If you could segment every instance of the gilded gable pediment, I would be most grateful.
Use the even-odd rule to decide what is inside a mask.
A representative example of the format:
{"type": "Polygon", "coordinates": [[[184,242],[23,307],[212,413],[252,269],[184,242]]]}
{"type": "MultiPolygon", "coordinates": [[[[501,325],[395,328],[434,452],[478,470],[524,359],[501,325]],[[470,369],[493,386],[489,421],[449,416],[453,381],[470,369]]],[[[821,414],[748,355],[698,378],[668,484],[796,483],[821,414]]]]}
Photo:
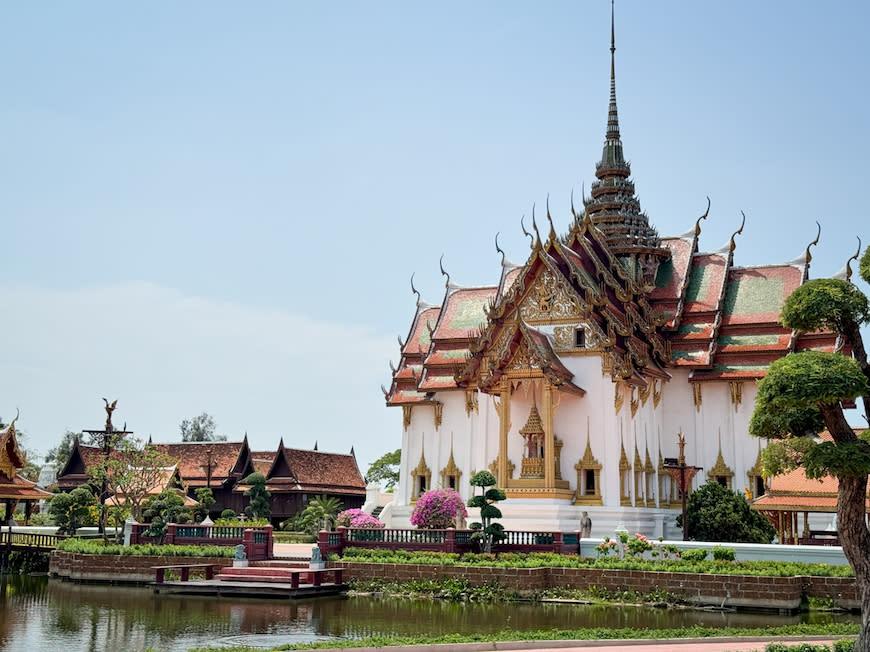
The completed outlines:
{"type": "Polygon", "coordinates": [[[529,324],[545,322],[550,322],[554,320],[579,321],[588,313],[589,307],[583,300],[560,275],[545,267],[540,271],[531,287],[522,299],[519,305],[520,317],[529,324]]]}

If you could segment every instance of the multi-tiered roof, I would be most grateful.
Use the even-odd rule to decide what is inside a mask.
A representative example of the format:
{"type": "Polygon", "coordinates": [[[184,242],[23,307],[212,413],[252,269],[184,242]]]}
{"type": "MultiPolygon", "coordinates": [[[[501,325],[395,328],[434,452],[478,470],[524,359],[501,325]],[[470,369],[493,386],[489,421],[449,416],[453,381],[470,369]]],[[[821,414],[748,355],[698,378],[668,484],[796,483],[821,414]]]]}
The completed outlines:
{"type": "Polygon", "coordinates": [[[698,219],[693,229],[680,236],[661,238],[640,208],[621,141],[615,90],[615,38],[612,22],[610,100],[603,153],[582,215],[574,214],[568,235],[558,238],[550,220],[549,238],[532,237],[532,251],[525,266],[512,265],[503,258],[499,283],[488,287],[462,288],[449,280],[442,303],[436,307],[419,299],[408,337],[400,343],[400,361],[385,396],[388,405],[437,405],[436,391],[494,387],[502,364],[522,345],[532,351],[550,379],[566,388],[573,385],[571,374],[558,355],[565,350],[565,331],[546,326],[547,315],[527,316],[532,298],[543,303],[559,295],[571,305],[563,307],[562,321],[570,313],[588,332],[592,345],[602,352],[613,379],[644,386],[650,376],[667,376],[667,368],[687,368],[692,382],[719,380],[739,381],[761,378],[771,362],[791,351],[809,348],[833,350],[836,338],[830,333],[797,335],[777,322],[785,299],[808,278],[810,250],[791,263],[740,268],[733,263],[738,228],[726,246],[708,253],[699,249],[700,224],[710,209],[698,219]],[[544,297],[541,288],[547,286],[553,297],[544,297]]]}

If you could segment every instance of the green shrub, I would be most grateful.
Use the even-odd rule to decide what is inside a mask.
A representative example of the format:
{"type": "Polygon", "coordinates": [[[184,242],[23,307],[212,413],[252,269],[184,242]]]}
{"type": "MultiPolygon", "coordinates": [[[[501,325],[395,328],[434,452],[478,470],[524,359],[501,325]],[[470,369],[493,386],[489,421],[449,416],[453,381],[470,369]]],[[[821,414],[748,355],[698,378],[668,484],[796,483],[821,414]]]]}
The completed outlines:
{"type": "Polygon", "coordinates": [[[236,518],[236,513],[231,509],[225,509],[221,512],[220,517],[222,519],[232,519],[236,518]]]}
{"type": "Polygon", "coordinates": [[[833,652],[854,652],[855,644],[855,639],[840,639],[842,640],[835,641],[833,645],[833,652]]]}
{"type": "Polygon", "coordinates": [[[700,548],[692,549],[682,551],[681,556],[682,561],[687,562],[701,562],[707,559],[708,552],[706,549],[700,548]]]}
{"type": "Polygon", "coordinates": [[[110,544],[105,546],[101,541],[72,538],[59,541],[57,545],[57,550],[80,554],[120,555],[139,556],[167,556],[190,557],[234,557],[235,551],[235,546],[189,546],[149,544],[142,544],[127,546],[110,544]]]}
{"type": "Polygon", "coordinates": [[[831,648],[825,644],[820,644],[800,643],[795,645],[791,645],[782,643],[769,643],[765,648],[765,652],[831,652],[831,648]]]}
{"type": "Polygon", "coordinates": [[[736,557],[735,549],[721,546],[713,546],[712,551],[712,556],[715,561],[734,561],[736,557]]]}

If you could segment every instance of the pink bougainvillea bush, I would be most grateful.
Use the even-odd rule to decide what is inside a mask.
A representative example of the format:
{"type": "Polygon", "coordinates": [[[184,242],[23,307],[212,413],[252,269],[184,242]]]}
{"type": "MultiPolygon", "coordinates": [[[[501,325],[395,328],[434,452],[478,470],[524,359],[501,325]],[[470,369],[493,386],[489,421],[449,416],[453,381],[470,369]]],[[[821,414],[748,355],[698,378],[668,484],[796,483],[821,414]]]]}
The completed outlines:
{"type": "Polygon", "coordinates": [[[374,517],[358,508],[345,510],[339,513],[336,518],[336,526],[342,526],[359,529],[371,529],[384,528],[384,524],[374,517]]]}
{"type": "Polygon", "coordinates": [[[418,498],[410,520],[412,524],[422,529],[444,529],[456,526],[456,519],[459,514],[463,519],[468,516],[464,502],[458,492],[453,489],[439,489],[428,491],[418,498]]]}

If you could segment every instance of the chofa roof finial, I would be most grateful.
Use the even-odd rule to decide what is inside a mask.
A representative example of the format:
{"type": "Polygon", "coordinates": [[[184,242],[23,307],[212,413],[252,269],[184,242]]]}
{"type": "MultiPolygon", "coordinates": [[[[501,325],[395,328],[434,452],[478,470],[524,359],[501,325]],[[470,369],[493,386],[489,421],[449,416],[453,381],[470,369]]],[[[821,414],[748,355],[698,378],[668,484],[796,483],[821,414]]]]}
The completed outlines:
{"type": "Polygon", "coordinates": [[[420,292],[415,288],[414,283],[414,279],[415,273],[412,273],[410,280],[410,284],[413,295],[414,293],[417,297],[417,301],[419,302],[422,298],[420,292]]]}
{"type": "Polygon", "coordinates": [[[443,266],[443,259],[444,255],[442,254],[439,260],[439,265],[441,273],[446,277],[446,279],[445,286],[449,286],[450,281],[450,277],[449,275],[445,270],[443,266]]]}
{"type": "Polygon", "coordinates": [[[536,224],[535,213],[535,204],[533,204],[532,211],[532,227],[535,233],[536,237],[535,241],[534,246],[537,247],[541,245],[541,239],[540,234],[538,228],[536,224]]]}
{"type": "Polygon", "coordinates": [[[524,225],[524,216],[525,218],[524,214],[521,218],[521,227],[524,234],[525,235],[530,238],[530,246],[534,246],[534,236],[529,232],[527,230],[524,225]]]}
{"type": "Polygon", "coordinates": [[[820,224],[817,220],[816,222],[818,229],[816,238],[811,242],[807,246],[805,253],[806,264],[810,263],[812,259],[810,248],[817,245],[819,241],[821,232],[821,228],[820,224]]]}
{"type": "Polygon", "coordinates": [[[551,242],[555,242],[557,238],[557,235],[555,230],[550,212],[549,205],[549,194],[548,192],[546,201],[547,217],[549,223],[550,229],[548,237],[551,242]]]}
{"type": "Polygon", "coordinates": [[[854,255],[850,257],[847,261],[845,268],[845,278],[847,282],[851,282],[851,277],[852,273],[851,262],[857,260],[860,254],[861,248],[861,241],[859,236],[858,239],[858,247],[854,255]]]}
{"type": "Polygon", "coordinates": [[[705,212],[697,219],[695,227],[695,237],[699,236],[701,232],[700,224],[701,220],[706,219],[708,216],[711,204],[709,196],[707,196],[707,208],[705,212]]]}
{"type": "Polygon", "coordinates": [[[741,209],[742,221],[740,228],[732,234],[729,245],[729,249],[730,253],[733,253],[736,247],[735,238],[738,234],[742,234],[743,229],[745,225],[746,218],[745,214],[741,209]]]}
{"type": "Polygon", "coordinates": [[[506,258],[505,252],[501,249],[498,242],[499,232],[497,232],[495,236],[495,243],[496,251],[501,254],[501,262],[502,266],[504,265],[506,258]]]}

